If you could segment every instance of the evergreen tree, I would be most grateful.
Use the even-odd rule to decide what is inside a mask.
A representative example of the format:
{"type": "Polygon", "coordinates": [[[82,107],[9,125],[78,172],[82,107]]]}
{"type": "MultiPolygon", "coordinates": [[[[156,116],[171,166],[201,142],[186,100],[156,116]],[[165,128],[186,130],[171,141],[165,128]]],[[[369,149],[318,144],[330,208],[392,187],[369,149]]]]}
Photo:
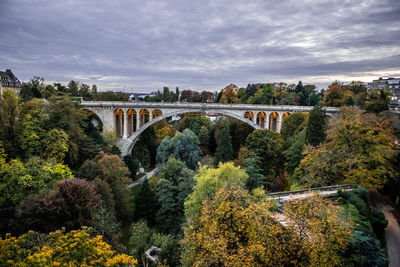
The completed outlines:
{"type": "Polygon", "coordinates": [[[230,133],[228,127],[224,127],[221,133],[220,140],[220,141],[217,147],[215,157],[216,157],[216,161],[217,163],[221,162],[225,162],[229,161],[233,159],[233,155],[232,144],[230,133]]]}
{"type": "Polygon", "coordinates": [[[249,175],[249,179],[246,180],[246,186],[248,189],[250,191],[261,186],[263,186],[264,180],[264,176],[260,173],[262,173],[262,169],[259,167],[261,160],[261,158],[255,153],[253,153],[249,159],[248,157],[245,161],[247,165],[246,169],[246,173],[249,175]]]}
{"type": "Polygon", "coordinates": [[[140,190],[135,199],[135,218],[138,220],[142,219],[146,220],[149,225],[154,225],[155,223],[155,216],[159,207],[159,203],[156,195],[151,189],[149,184],[147,180],[145,180],[140,189],[140,190]]]}
{"type": "Polygon", "coordinates": [[[200,144],[205,147],[208,147],[209,141],[209,131],[206,126],[202,125],[204,126],[201,126],[200,130],[199,135],[200,144]]]}
{"type": "Polygon", "coordinates": [[[316,146],[318,145],[326,139],[327,119],[325,108],[324,110],[321,105],[317,104],[319,105],[315,105],[309,114],[309,119],[306,131],[306,142],[311,145],[316,146]]]}
{"type": "Polygon", "coordinates": [[[180,88],[176,87],[175,97],[175,101],[179,101],[179,89],[180,88]]]}

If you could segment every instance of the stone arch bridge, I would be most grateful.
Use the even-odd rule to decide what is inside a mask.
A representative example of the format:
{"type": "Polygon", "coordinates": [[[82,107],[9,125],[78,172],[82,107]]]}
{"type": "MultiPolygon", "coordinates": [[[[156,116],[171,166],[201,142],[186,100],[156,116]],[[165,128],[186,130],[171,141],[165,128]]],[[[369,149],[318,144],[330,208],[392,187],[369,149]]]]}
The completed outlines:
{"type": "MultiPolygon", "coordinates": [[[[81,104],[87,109],[94,113],[100,119],[103,126],[103,131],[114,131],[120,139],[121,150],[123,156],[128,155],[131,151],[140,134],[151,125],[163,119],[177,115],[188,114],[195,114],[213,116],[228,116],[242,121],[256,129],[269,129],[273,131],[280,132],[283,120],[292,113],[297,112],[308,112],[314,107],[306,106],[290,106],[268,105],[234,104],[204,103],[182,103],[178,102],[172,103],[125,102],[119,102],[109,101],[105,102],[87,101],[82,101],[81,104]]],[[[333,107],[326,107],[326,112],[328,116],[333,117],[339,112],[339,108],[333,107]]]]}

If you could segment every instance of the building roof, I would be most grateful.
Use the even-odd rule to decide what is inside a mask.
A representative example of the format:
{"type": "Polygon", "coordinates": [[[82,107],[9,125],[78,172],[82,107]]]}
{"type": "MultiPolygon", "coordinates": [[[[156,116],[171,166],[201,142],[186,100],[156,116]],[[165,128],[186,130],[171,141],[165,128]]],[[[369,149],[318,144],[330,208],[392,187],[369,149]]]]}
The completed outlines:
{"type": "Polygon", "coordinates": [[[4,72],[5,71],[0,71],[1,82],[3,87],[21,87],[21,83],[18,79],[12,72],[10,69],[8,69],[4,72]]]}

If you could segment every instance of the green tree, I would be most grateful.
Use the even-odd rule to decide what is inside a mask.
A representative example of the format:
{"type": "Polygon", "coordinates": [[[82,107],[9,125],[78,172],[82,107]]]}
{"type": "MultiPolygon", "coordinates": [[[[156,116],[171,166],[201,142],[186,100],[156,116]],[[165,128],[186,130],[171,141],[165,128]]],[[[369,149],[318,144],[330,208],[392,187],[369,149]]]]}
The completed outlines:
{"type": "Polygon", "coordinates": [[[273,132],[269,130],[255,130],[246,138],[246,147],[253,153],[257,153],[261,158],[261,165],[259,166],[262,170],[263,175],[273,179],[281,174],[283,170],[283,140],[279,133],[273,132]]]}
{"type": "Polygon", "coordinates": [[[123,159],[130,172],[130,177],[134,178],[135,176],[136,178],[136,174],[139,170],[140,166],[140,162],[139,160],[134,158],[130,155],[127,155],[126,157],[125,155],[123,159]]]}
{"type": "Polygon", "coordinates": [[[326,139],[327,119],[325,108],[324,110],[321,105],[315,105],[309,114],[309,118],[307,126],[306,135],[306,142],[314,146],[317,146],[326,139]]]}
{"type": "Polygon", "coordinates": [[[202,145],[204,147],[208,147],[209,143],[209,131],[207,127],[203,125],[204,126],[201,126],[199,133],[199,137],[200,145],[202,145]]]}
{"type": "Polygon", "coordinates": [[[306,127],[308,118],[308,114],[306,113],[300,112],[296,112],[285,118],[282,124],[281,132],[282,138],[286,141],[292,136],[297,133],[301,131],[306,127]]]}
{"type": "Polygon", "coordinates": [[[19,111],[20,107],[18,103],[18,98],[13,91],[7,90],[2,94],[4,95],[0,99],[0,137],[2,141],[4,147],[7,152],[9,157],[13,158],[17,157],[18,153],[18,139],[17,124],[19,111]]]}
{"type": "Polygon", "coordinates": [[[273,84],[266,84],[256,92],[254,96],[248,99],[248,103],[255,104],[274,104],[274,100],[276,96],[276,92],[275,88],[273,84]]]}
{"type": "Polygon", "coordinates": [[[139,192],[134,200],[135,206],[135,218],[138,220],[142,219],[146,221],[149,225],[155,225],[156,213],[160,206],[158,202],[157,196],[150,187],[147,178],[142,184],[139,192]]]}
{"type": "Polygon", "coordinates": [[[83,178],[90,181],[95,179],[98,175],[99,174],[99,170],[97,162],[94,160],[86,160],[81,166],[78,172],[78,176],[79,178],[83,178]]]}
{"type": "Polygon", "coordinates": [[[245,160],[246,162],[246,172],[250,178],[246,181],[246,185],[249,191],[251,191],[259,187],[264,186],[264,176],[261,174],[262,170],[259,166],[261,165],[261,158],[255,153],[253,153],[250,157],[245,160]]]}
{"type": "Polygon", "coordinates": [[[156,159],[158,163],[162,163],[166,162],[171,155],[173,155],[174,150],[174,146],[173,141],[169,136],[166,136],[162,141],[157,149],[157,154],[156,159]]]}
{"type": "Polygon", "coordinates": [[[303,130],[292,137],[290,139],[290,145],[287,150],[284,151],[284,155],[286,160],[285,165],[285,167],[288,172],[288,173],[292,174],[299,164],[302,159],[303,159],[303,155],[302,153],[305,145],[306,131],[304,128],[303,130]]]}
{"type": "Polygon", "coordinates": [[[78,95],[79,89],[79,82],[77,82],[73,80],[72,80],[68,83],[67,88],[69,93],[73,96],[78,96],[79,94],[78,95]]]}
{"type": "Polygon", "coordinates": [[[57,129],[53,129],[46,133],[42,142],[43,144],[43,154],[46,158],[50,158],[55,160],[58,162],[63,162],[63,161],[65,157],[68,152],[68,136],[63,130],[57,129]]]}
{"type": "Polygon", "coordinates": [[[225,126],[222,130],[221,135],[219,139],[220,140],[215,153],[216,163],[223,162],[225,162],[233,160],[233,156],[232,143],[231,141],[232,139],[230,135],[229,128],[225,126]]]}
{"type": "Polygon", "coordinates": [[[158,220],[161,224],[161,229],[175,232],[179,231],[184,218],[184,202],[187,195],[191,193],[192,188],[194,184],[194,172],[186,167],[185,163],[172,157],[164,164],[163,164],[159,172],[160,179],[158,182],[159,193],[158,191],[158,201],[160,205],[157,215],[158,220]]]}
{"type": "Polygon", "coordinates": [[[189,129],[185,129],[182,133],[178,132],[176,134],[172,141],[174,146],[174,157],[182,161],[191,169],[196,169],[198,161],[199,161],[201,156],[201,152],[198,145],[200,144],[199,138],[189,129]]]}
{"type": "Polygon", "coordinates": [[[196,182],[193,188],[193,192],[187,197],[184,203],[185,211],[185,215],[188,223],[190,221],[196,225],[199,223],[199,219],[201,215],[201,211],[203,207],[203,200],[208,199],[212,199],[214,195],[219,189],[225,185],[233,183],[240,183],[244,188],[248,176],[244,170],[239,167],[234,166],[232,162],[225,163],[220,163],[217,169],[208,168],[204,166],[200,168],[194,178],[196,182]]]}

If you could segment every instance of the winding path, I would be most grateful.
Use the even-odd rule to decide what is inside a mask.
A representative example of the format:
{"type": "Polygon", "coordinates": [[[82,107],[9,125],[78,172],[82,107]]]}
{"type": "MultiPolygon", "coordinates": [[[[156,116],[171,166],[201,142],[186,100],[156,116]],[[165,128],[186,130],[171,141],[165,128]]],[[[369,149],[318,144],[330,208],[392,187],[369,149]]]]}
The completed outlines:
{"type": "Polygon", "coordinates": [[[376,209],[384,213],[385,217],[388,221],[388,225],[385,229],[385,238],[388,251],[389,266],[396,267],[400,266],[400,227],[396,219],[390,210],[394,209],[384,201],[378,192],[373,192],[372,195],[374,204],[376,209]]]}
{"type": "Polygon", "coordinates": [[[149,172],[144,176],[132,183],[127,186],[130,188],[131,188],[143,183],[146,179],[147,180],[156,174],[159,168],[160,167],[157,167],[155,168],[149,172]]]}

